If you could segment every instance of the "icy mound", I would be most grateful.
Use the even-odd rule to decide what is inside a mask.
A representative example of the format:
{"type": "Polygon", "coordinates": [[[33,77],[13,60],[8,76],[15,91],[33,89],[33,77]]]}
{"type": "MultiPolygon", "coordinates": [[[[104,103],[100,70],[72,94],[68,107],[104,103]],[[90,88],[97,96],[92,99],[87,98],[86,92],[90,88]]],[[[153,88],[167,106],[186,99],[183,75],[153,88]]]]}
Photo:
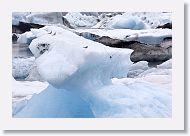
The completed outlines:
{"type": "Polygon", "coordinates": [[[32,81],[34,82],[26,81],[16,81],[13,77],[12,81],[13,91],[12,90],[14,101],[21,101],[21,98],[25,98],[26,99],[30,97],[31,95],[40,93],[43,90],[48,86],[48,83],[46,82],[32,81]]]}
{"type": "Polygon", "coordinates": [[[171,13],[153,12],[126,12],[121,15],[117,15],[109,18],[105,18],[103,19],[93,27],[96,28],[107,28],[112,29],[110,28],[119,29],[129,29],[138,30],[151,28],[155,28],[161,25],[163,25],[167,23],[171,23],[171,13]]]}
{"type": "Polygon", "coordinates": [[[171,93],[167,90],[157,85],[146,82],[131,80],[126,84],[117,84],[112,81],[112,78],[122,78],[127,77],[127,74],[132,64],[130,60],[130,55],[132,51],[128,49],[119,49],[111,48],[99,43],[88,40],[69,31],[58,27],[46,27],[33,31],[32,32],[37,38],[32,41],[29,47],[36,58],[36,62],[39,73],[44,79],[50,83],[49,87],[39,94],[32,97],[32,98],[24,108],[13,117],[69,117],[74,118],[85,117],[89,118],[96,117],[171,117],[171,93]]]}
{"type": "Polygon", "coordinates": [[[36,64],[34,63],[32,66],[30,71],[28,75],[25,79],[27,81],[43,81],[41,82],[45,81],[40,75],[37,68],[36,64]]]}
{"type": "Polygon", "coordinates": [[[116,84],[108,86],[94,92],[94,100],[92,106],[92,108],[96,117],[149,117],[171,117],[171,95],[167,90],[150,83],[145,82],[141,81],[133,81],[133,82],[129,79],[128,78],[129,81],[123,85],[121,84],[118,85],[116,84]]]}
{"type": "Polygon", "coordinates": [[[18,25],[20,21],[21,22],[24,22],[37,24],[41,24],[45,25],[50,24],[63,24],[62,15],[62,13],[60,12],[13,12],[12,17],[12,24],[14,25],[18,25]]]}
{"type": "Polygon", "coordinates": [[[25,22],[26,20],[26,16],[30,14],[30,12],[13,12],[12,15],[12,25],[19,25],[19,23],[20,21],[25,22]]]}
{"type": "Polygon", "coordinates": [[[33,57],[29,58],[13,58],[12,63],[12,75],[15,79],[16,78],[22,79],[27,77],[31,69],[33,64],[34,64],[35,58],[33,57]]]}
{"type": "Polygon", "coordinates": [[[17,115],[15,114],[20,111],[20,110],[26,106],[28,100],[31,99],[32,95],[40,93],[41,91],[45,89],[48,85],[48,83],[46,82],[40,82],[36,81],[32,82],[24,81],[25,82],[21,81],[16,81],[13,77],[12,79],[12,84],[13,88],[12,92],[13,102],[12,100],[13,104],[13,115],[17,115]]]}
{"type": "Polygon", "coordinates": [[[132,65],[129,70],[127,77],[132,78],[133,78],[144,72],[145,70],[149,69],[148,64],[149,63],[145,61],[141,61],[139,62],[138,62],[132,65]]]}
{"type": "Polygon", "coordinates": [[[26,16],[26,22],[38,24],[44,24],[42,25],[53,24],[63,24],[62,15],[62,13],[60,12],[32,12],[31,14],[26,16]]]}
{"type": "Polygon", "coordinates": [[[172,69],[172,59],[169,60],[159,65],[158,68],[167,69],[172,69]]]}
{"type": "Polygon", "coordinates": [[[132,17],[132,16],[124,18],[120,15],[119,15],[115,17],[114,18],[114,19],[110,21],[108,25],[110,28],[119,29],[128,29],[137,30],[146,29],[146,25],[140,20],[136,17],[132,17]]]}
{"type": "Polygon", "coordinates": [[[82,14],[78,12],[70,12],[66,14],[65,18],[68,20],[72,27],[76,28],[79,27],[91,27],[95,25],[95,23],[96,25],[98,21],[98,17],[94,16],[87,16],[86,14],[82,14]]]}
{"type": "Polygon", "coordinates": [[[17,43],[24,44],[28,44],[28,46],[35,37],[31,32],[26,32],[24,33],[19,35],[19,38],[17,39],[17,43]]]}
{"type": "Polygon", "coordinates": [[[34,95],[32,99],[28,102],[27,106],[22,109],[15,117],[20,117],[45,118],[89,118],[93,118],[94,116],[92,111],[91,110],[89,105],[76,93],[70,92],[63,89],[57,89],[53,87],[51,85],[41,93],[38,95],[34,95]]]}
{"type": "Polygon", "coordinates": [[[135,80],[142,81],[144,81],[152,83],[157,85],[170,91],[171,91],[172,87],[172,59],[169,60],[157,66],[157,68],[146,68],[145,64],[144,67],[142,62],[142,67],[137,69],[138,70],[132,69],[130,69],[128,75],[128,76],[133,77],[134,74],[135,80]]]}
{"type": "MultiPolygon", "coordinates": [[[[145,23],[150,27],[148,28],[155,28],[162,25],[169,23],[172,23],[172,13],[170,12],[136,12],[131,14],[134,16],[137,16],[139,18],[145,23]]],[[[127,13],[130,14],[132,13],[127,13]]]]}
{"type": "MultiPolygon", "coordinates": [[[[78,80],[77,77],[84,76],[84,71],[87,77],[82,77],[78,84],[82,85],[82,82],[88,82],[89,78],[99,81],[103,83],[109,83],[111,77],[121,77],[126,76],[128,69],[131,64],[129,57],[132,50],[126,49],[116,49],[105,46],[102,44],[91,41],[81,37],[71,32],[58,27],[45,27],[35,31],[37,38],[33,40],[29,47],[35,57],[38,57],[36,61],[37,66],[40,74],[45,80],[56,87],[61,87],[68,83],[68,84],[73,83],[74,80],[78,80]],[[39,37],[37,36],[38,32],[45,32],[47,33],[39,37]],[[48,33],[48,31],[52,31],[53,35],[48,33]],[[118,60],[124,60],[121,64],[118,60]],[[117,64],[117,67],[114,65],[117,64]]],[[[97,84],[99,83],[93,82],[97,84]]]]}

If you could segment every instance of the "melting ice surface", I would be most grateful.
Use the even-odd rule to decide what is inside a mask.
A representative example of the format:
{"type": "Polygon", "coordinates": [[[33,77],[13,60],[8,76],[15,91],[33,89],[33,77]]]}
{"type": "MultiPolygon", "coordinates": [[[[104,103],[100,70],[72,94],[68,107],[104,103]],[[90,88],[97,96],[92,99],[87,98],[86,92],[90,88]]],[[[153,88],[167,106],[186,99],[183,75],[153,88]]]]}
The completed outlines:
{"type": "Polygon", "coordinates": [[[37,67],[40,75],[51,85],[39,94],[33,96],[23,109],[13,117],[29,117],[46,118],[67,117],[72,118],[115,117],[171,117],[171,92],[161,86],[149,83],[145,81],[133,80],[129,78],[127,84],[114,84],[112,80],[114,78],[118,79],[127,77],[127,74],[132,64],[130,60],[130,55],[133,50],[125,49],[111,48],[99,43],[88,40],[69,31],[58,27],[49,26],[37,30],[35,29],[31,31],[36,38],[31,43],[29,47],[32,52],[37,59],[36,60],[37,67]]]}

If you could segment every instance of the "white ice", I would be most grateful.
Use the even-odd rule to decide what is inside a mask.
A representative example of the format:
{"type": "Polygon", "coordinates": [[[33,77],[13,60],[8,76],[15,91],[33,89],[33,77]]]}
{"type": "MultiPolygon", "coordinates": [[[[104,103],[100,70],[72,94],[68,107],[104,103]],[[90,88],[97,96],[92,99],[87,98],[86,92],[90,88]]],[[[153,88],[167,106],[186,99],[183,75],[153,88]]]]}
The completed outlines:
{"type": "Polygon", "coordinates": [[[43,91],[39,94],[32,97],[32,98],[24,108],[13,117],[73,117],[120,117],[171,117],[171,91],[158,84],[151,83],[147,81],[141,81],[129,78],[127,78],[128,82],[124,84],[114,82],[113,79],[119,80],[127,77],[128,72],[132,65],[130,57],[132,50],[126,49],[119,49],[111,48],[99,43],[88,40],[62,28],[54,27],[45,27],[38,30],[33,33],[37,38],[32,41],[29,47],[36,58],[37,69],[42,77],[50,84],[48,88],[43,91]],[[45,34],[38,36],[38,33],[43,33],[45,34]],[[49,33],[50,30],[53,33],[49,33]]]}
{"type": "Polygon", "coordinates": [[[94,26],[92,27],[95,28],[104,28],[109,29],[113,28],[118,29],[131,29],[135,30],[155,28],[161,25],[163,25],[167,23],[171,23],[172,22],[171,19],[172,14],[168,12],[169,13],[157,12],[126,12],[121,15],[117,15],[109,18],[105,18],[101,19],[101,21],[94,26]]]}
{"type": "Polygon", "coordinates": [[[13,12],[12,15],[12,24],[15,25],[19,25],[19,23],[20,21],[25,22],[26,20],[26,16],[30,14],[30,12],[13,12]]]}
{"type": "Polygon", "coordinates": [[[31,32],[26,32],[24,33],[19,35],[19,39],[18,37],[17,42],[20,44],[28,44],[28,46],[35,37],[31,32]]]}
{"type": "Polygon", "coordinates": [[[60,12],[32,12],[32,13],[26,16],[26,22],[32,23],[45,25],[56,24],[63,24],[62,15],[62,13],[60,12]]]}
{"type": "Polygon", "coordinates": [[[75,28],[80,27],[90,27],[94,26],[97,22],[97,19],[99,19],[95,16],[87,16],[86,14],[82,14],[79,12],[70,12],[66,14],[65,18],[67,19],[71,26],[75,28]]]}
{"type": "Polygon", "coordinates": [[[12,76],[15,78],[24,78],[28,76],[33,64],[34,64],[35,59],[34,57],[26,58],[21,58],[17,57],[19,58],[13,58],[12,61],[12,76]]]}
{"type": "Polygon", "coordinates": [[[27,81],[16,81],[13,77],[12,80],[12,92],[13,102],[12,100],[13,106],[13,115],[14,115],[18,112],[25,106],[26,106],[27,103],[30,98],[31,100],[31,97],[35,94],[37,94],[44,90],[46,87],[47,89],[48,84],[47,82],[43,82],[35,81],[31,82],[27,81]]]}

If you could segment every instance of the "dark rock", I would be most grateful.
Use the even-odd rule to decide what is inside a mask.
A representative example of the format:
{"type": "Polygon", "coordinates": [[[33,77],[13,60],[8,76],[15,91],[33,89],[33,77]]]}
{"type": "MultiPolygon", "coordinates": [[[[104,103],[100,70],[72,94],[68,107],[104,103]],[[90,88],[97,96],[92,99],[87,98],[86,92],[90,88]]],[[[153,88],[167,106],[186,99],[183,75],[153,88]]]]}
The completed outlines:
{"type": "Polygon", "coordinates": [[[77,34],[84,37],[85,38],[98,42],[110,47],[121,48],[126,48],[134,50],[131,55],[130,58],[132,62],[146,61],[149,62],[160,62],[158,63],[171,59],[172,57],[172,38],[165,38],[161,44],[159,45],[149,45],[135,41],[126,41],[118,39],[114,39],[107,36],[99,36],[88,32],[84,32],[82,33],[75,33],[77,34]]]}
{"type": "Polygon", "coordinates": [[[166,23],[166,24],[158,26],[157,28],[168,29],[166,28],[171,29],[172,29],[172,23],[166,23]]]}
{"type": "Polygon", "coordinates": [[[12,28],[12,33],[20,33],[18,34],[23,33],[29,31],[30,31],[31,28],[35,28],[38,29],[44,27],[44,25],[36,24],[33,23],[19,22],[19,25],[13,25],[12,28]]]}
{"type": "Polygon", "coordinates": [[[161,42],[160,47],[168,48],[172,46],[172,38],[163,38],[165,39],[161,42]]]}
{"type": "Polygon", "coordinates": [[[130,57],[131,61],[136,62],[140,61],[155,62],[162,62],[168,60],[172,58],[172,54],[170,50],[170,49],[165,48],[161,47],[155,47],[141,46],[143,47],[139,46],[138,49],[139,50],[134,50],[131,55],[130,57]]]}
{"type": "Polygon", "coordinates": [[[14,32],[12,35],[12,43],[16,43],[18,38],[18,37],[14,32]]]}

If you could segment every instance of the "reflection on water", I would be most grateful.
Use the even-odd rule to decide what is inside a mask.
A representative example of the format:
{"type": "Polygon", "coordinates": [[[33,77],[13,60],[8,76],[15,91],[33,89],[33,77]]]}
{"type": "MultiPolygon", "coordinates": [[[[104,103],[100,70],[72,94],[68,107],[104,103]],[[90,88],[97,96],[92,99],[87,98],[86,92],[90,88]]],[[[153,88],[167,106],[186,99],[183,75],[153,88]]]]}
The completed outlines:
{"type": "Polygon", "coordinates": [[[34,56],[33,55],[29,48],[28,49],[28,45],[18,44],[12,44],[12,55],[13,59],[15,57],[19,57],[26,58],[34,56]]]}

